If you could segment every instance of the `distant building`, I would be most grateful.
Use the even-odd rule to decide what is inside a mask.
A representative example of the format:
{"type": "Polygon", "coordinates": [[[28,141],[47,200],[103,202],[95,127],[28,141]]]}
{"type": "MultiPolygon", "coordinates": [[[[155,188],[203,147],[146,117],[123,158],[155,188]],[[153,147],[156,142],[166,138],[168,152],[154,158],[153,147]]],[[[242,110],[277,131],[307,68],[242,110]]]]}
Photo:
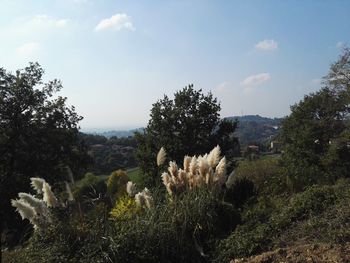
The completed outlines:
{"type": "Polygon", "coordinates": [[[270,147],[271,151],[276,152],[280,152],[281,150],[281,144],[277,141],[271,141],[270,147]]]}
{"type": "Polygon", "coordinates": [[[248,148],[251,152],[259,152],[259,146],[255,145],[249,145],[248,148]]]}

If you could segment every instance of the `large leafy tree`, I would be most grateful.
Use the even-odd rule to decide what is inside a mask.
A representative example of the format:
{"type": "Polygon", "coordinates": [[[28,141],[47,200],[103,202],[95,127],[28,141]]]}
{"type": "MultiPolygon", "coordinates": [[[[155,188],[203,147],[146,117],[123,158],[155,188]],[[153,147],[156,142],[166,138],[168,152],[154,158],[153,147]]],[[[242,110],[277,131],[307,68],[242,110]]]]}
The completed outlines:
{"type": "Polygon", "coordinates": [[[349,133],[350,93],[350,50],[346,48],[340,58],[332,65],[328,74],[324,79],[322,89],[315,93],[305,96],[303,100],[291,107],[292,114],[283,121],[281,135],[280,137],[285,149],[284,160],[287,170],[294,182],[296,188],[301,188],[306,185],[319,182],[332,181],[342,176],[348,176],[350,169],[350,138],[349,133]]]}
{"type": "Polygon", "coordinates": [[[19,229],[18,218],[10,204],[10,199],[15,198],[18,192],[28,191],[30,177],[37,176],[42,177],[53,183],[63,180],[67,180],[67,165],[74,173],[78,173],[80,168],[87,164],[89,160],[84,147],[78,136],[78,122],[83,118],[76,113],[74,107],[66,106],[66,98],[59,96],[52,97],[63,87],[58,79],[43,84],[42,77],[44,72],[38,63],[30,63],[29,66],[13,74],[0,67],[0,212],[1,216],[0,221],[5,225],[6,229],[19,229]]]}
{"type": "Polygon", "coordinates": [[[156,165],[156,157],[157,153],[161,147],[165,147],[168,157],[181,163],[185,155],[196,155],[205,153],[211,150],[215,145],[220,145],[223,153],[229,159],[239,152],[239,147],[238,140],[233,134],[238,124],[233,121],[220,120],[219,112],[221,108],[216,98],[215,99],[211,93],[203,94],[202,90],[195,90],[191,84],[174,94],[174,99],[171,99],[167,96],[153,104],[148,124],[143,133],[137,133],[136,138],[138,142],[138,147],[136,153],[137,160],[140,167],[149,180],[147,184],[156,184],[161,181],[158,175],[156,165]]]}

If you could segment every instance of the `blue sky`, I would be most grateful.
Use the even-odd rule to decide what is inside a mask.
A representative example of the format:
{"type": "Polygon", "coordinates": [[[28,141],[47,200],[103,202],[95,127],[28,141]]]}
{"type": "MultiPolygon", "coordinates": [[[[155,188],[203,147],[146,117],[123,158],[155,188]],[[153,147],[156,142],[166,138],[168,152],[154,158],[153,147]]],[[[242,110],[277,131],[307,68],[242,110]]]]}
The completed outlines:
{"type": "Polygon", "coordinates": [[[271,117],[280,117],[289,114],[289,106],[302,99],[304,95],[320,88],[320,78],[326,74],[330,64],[341,54],[341,46],[350,42],[350,1],[345,0],[267,1],[260,0],[252,1],[214,1],[200,0],[196,1],[136,0],[0,0],[0,66],[10,70],[22,68],[30,61],[38,61],[46,71],[45,80],[60,78],[63,82],[64,88],[60,94],[68,97],[68,103],[75,106],[78,113],[85,117],[81,123],[82,129],[127,129],[146,125],[152,104],[166,94],[170,95],[190,83],[206,92],[211,91],[222,104],[221,117],[245,114],[258,114],[271,117]]]}

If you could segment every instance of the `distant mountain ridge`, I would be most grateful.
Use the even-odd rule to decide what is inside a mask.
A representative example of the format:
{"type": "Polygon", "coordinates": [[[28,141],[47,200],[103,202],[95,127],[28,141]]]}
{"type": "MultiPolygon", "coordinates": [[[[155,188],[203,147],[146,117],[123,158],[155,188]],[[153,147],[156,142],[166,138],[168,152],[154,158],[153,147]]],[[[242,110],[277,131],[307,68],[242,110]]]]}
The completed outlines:
{"type": "Polygon", "coordinates": [[[133,136],[135,132],[140,132],[144,130],[144,128],[136,128],[138,129],[124,130],[113,130],[97,132],[83,132],[86,134],[100,135],[105,137],[108,138],[115,137],[113,136],[120,138],[128,137],[133,136]]]}
{"type": "Polygon", "coordinates": [[[255,122],[263,124],[272,125],[280,125],[283,118],[275,118],[263,117],[259,115],[244,115],[242,116],[236,116],[226,117],[225,119],[233,120],[237,119],[238,121],[242,123],[245,122],[255,122]]]}
{"type": "Polygon", "coordinates": [[[224,118],[230,120],[238,120],[238,127],[236,131],[236,135],[239,139],[241,146],[246,146],[250,144],[256,144],[268,146],[267,145],[270,141],[275,139],[279,132],[283,118],[273,118],[263,117],[259,115],[246,115],[242,116],[235,116],[224,118]]]}
{"type": "MultiPolygon", "coordinates": [[[[238,120],[239,124],[237,129],[235,133],[239,140],[241,146],[245,146],[251,144],[266,144],[274,138],[276,137],[280,129],[283,118],[273,118],[263,117],[259,115],[244,115],[242,116],[233,116],[223,118],[229,120],[238,120]]],[[[140,132],[144,130],[144,128],[137,128],[139,129],[123,130],[117,130],[89,132],[84,133],[89,134],[100,135],[109,138],[115,136],[119,138],[123,138],[133,136],[135,132],[140,132]]]]}

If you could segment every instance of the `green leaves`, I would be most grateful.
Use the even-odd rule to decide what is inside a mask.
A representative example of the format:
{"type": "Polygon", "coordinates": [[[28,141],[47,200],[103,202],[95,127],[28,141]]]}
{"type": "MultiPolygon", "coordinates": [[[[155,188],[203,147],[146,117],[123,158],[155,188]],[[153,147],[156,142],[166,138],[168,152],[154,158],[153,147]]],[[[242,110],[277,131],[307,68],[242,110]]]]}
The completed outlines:
{"type": "Polygon", "coordinates": [[[229,154],[228,158],[232,157],[237,151],[238,147],[238,141],[233,135],[237,124],[234,122],[220,120],[219,112],[221,108],[216,98],[210,93],[204,95],[201,90],[195,90],[191,84],[174,94],[174,99],[171,99],[167,96],[153,104],[148,125],[144,133],[138,133],[136,137],[138,144],[136,155],[139,165],[144,174],[148,174],[151,179],[148,183],[152,185],[160,183],[160,176],[158,173],[156,162],[156,155],[160,148],[164,146],[167,151],[167,156],[178,163],[182,162],[185,155],[198,155],[209,151],[214,147],[219,144],[222,149],[224,155],[229,154]]]}

